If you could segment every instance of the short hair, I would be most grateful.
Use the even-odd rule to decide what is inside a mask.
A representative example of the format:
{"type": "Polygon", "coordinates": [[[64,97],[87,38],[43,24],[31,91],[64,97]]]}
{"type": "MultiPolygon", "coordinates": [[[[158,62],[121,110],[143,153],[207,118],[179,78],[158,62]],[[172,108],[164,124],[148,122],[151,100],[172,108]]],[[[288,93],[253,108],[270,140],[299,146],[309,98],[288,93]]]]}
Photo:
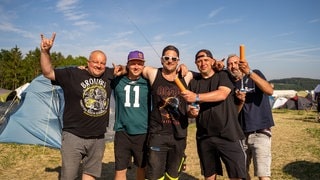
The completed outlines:
{"type": "Polygon", "coordinates": [[[91,59],[94,54],[101,54],[102,55],[106,58],[107,58],[105,53],[101,50],[95,50],[90,53],[88,61],[91,59]]]}
{"type": "Polygon", "coordinates": [[[172,45],[169,45],[165,47],[162,52],[162,56],[164,56],[166,52],[166,51],[171,50],[176,52],[178,57],[179,57],[179,51],[177,47],[176,49],[176,47],[172,45]]]}
{"type": "Polygon", "coordinates": [[[234,57],[238,57],[237,56],[236,54],[229,54],[227,59],[227,63],[228,62],[230,58],[234,57]]]}

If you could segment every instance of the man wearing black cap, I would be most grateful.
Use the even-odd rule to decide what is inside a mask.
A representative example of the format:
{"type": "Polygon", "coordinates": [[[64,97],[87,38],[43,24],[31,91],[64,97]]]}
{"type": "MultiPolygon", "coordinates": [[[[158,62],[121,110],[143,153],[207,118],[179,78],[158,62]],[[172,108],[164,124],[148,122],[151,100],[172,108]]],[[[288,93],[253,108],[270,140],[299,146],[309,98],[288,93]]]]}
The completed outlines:
{"type": "Polygon", "coordinates": [[[242,146],[241,141],[244,137],[244,135],[238,122],[237,121],[237,110],[234,101],[233,83],[231,81],[226,71],[216,71],[213,67],[216,61],[212,56],[212,54],[209,50],[203,49],[198,51],[195,57],[195,62],[200,73],[200,75],[191,80],[189,87],[190,91],[188,90],[182,92],[182,96],[190,103],[196,103],[200,106],[195,106],[189,105],[189,116],[196,118],[197,130],[196,134],[197,140],[197,148],[203,174],[206,180],[216,179],[216,175],[222,175],[222,165],[221,160],[223,161],[226,167],[228,175],[230,179],[241,179],[246,177],[245,156],[242,146]]]}
{"type": "Polygon", "coordinates": [[[143,53],[139,51],[133,51],[129,53],[126,67],[128,74],[125,76],[120,76],[114,79],[111,85],[114,90],[115,104],[115,116],[116,118],[114,126],[115,136],[114,142],[115,162],[115,180],[125,180],[128,164],[131,163],[131,159],[133,156],[134,163],[137,167],[136,180],[145,180],[145,175],[144,168],[146,164],[146,157],[145,146],[147,134],[148,120],[149,111],[151,106],[149,96],[149,82],[141,76],[144,66],[145,59],[143,53]]]}

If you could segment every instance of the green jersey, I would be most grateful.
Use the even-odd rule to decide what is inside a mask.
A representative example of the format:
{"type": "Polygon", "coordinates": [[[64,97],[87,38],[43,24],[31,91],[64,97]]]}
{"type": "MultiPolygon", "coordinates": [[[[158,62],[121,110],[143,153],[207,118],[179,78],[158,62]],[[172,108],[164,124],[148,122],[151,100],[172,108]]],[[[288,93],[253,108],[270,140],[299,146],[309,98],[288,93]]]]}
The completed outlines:
{"type": "Polygon", "coordinates": [[[115,118],[114,131],[125,131],[129,134],[133,135],[138,134],[143,134],[147,133],[148,123],[148,118],[149,114],[150,106],[149,84],[147,80],[141,77],[136,80],[131,80],[126,76],[116,77],[112,83],[112,88],[114,89],[115,105],[115,118]]]}

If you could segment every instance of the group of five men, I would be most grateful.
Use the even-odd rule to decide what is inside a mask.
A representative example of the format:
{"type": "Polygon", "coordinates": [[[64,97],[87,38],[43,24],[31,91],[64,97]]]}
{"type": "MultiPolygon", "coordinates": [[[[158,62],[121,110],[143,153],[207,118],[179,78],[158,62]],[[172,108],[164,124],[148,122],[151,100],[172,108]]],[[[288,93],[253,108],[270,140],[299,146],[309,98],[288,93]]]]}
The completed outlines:
{"type": "Polygon", "coordinates": [[[215,68],[219,62],[215,60],[209,50],[203,49],[196,53],[194,61],[200,73],[188,72],[185,67],[178,67],[180,62],[179,51],[175,46],[169,45],[163,49],[161,59],[162,68],[156,68],[145,66],[144,54],[140,51],[133,51],[129,53],[126,66],[115,66],[111,68],[106,67],[107,56],[100,50],[93,51],[90,55],[85,68],[72,67],[61,69],[54,69],[51,63],[50,50],[54,43],[55,33],[51,38],[47,39],[41,35],[41,58],[40,62],[43,75],[62,87],[65,98],[65,108],[63,118],[62,145],[61,149],[62,161],[61,179],[74,179],[78,176],[79,164],[83,165],[82,179],[94,179],[101,176],[101,163],[105,148],[104,134],[108,124],[111,93],[114,89],[116,119],[114,127],[115,133],[114,147],[115,151],[115,179],[126,179],[126,170],[133,156],[134,164],[138,166],[136,179],[178,179],[185,159],[185,155],[188,121],[189,116],[196,119],[197,133],[196,131],[197,148],[203,176],[208,180],[215,179],[217,175],[222,175],[222,160],[226,167],[227,172],[230,179],[242,179],[249,178],[248,170],[252,156],[255,169],[255,175],[262,179],[269,179],[271,175],[271,128],[274,124],[268,99],[269,95],[274,91],[261,72],[257,70],[252,71],[246,60],[241,60],[235,55],[229,56],[227,62],[227,71],[215,68]],[[181,90],[175,82],[177,78],[188,90],[181,90]]]}

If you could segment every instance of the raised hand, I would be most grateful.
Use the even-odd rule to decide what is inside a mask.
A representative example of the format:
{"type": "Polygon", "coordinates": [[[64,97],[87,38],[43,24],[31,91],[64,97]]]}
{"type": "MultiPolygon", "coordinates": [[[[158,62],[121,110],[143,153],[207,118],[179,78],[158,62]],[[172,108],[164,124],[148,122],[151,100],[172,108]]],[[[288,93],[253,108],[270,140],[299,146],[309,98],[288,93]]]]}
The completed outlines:
{"type": "Polygon", "coordinates": [[[216,71],[220,71],[224,69],[225,65],[224,64],[224,60],[226,59],[221,59],[223,60],[218,60],[220,61],[216,60],[213,66],[213,69],[216,71]]]}
{"type": "Polygon", "coordinates": [[[116,65],[113,63],[112,63],[114,70],[114,76],[119,76],[123,75],[127,73],[127,71],[125,67],[125,66],[120,65],[116,65]]]}
{"type": "Polygon", "coordinates": [[[239,67],[240,71],[244,73],[244,74],[248,74],[250,70],[250,68],[248,62],[244,59],[242,60],[240,60],[239,63],[239,67]]]}
{"type": "Polygon", "coordinates": [[[52,36],[49,40],[47,37],[46,39],[42,33],[41,36],[41,40],[40,47],[41,51],[49,53],[50,50],[53,45],[55,38],[56,34],[55,31],[52,35],[52,36]]]}

